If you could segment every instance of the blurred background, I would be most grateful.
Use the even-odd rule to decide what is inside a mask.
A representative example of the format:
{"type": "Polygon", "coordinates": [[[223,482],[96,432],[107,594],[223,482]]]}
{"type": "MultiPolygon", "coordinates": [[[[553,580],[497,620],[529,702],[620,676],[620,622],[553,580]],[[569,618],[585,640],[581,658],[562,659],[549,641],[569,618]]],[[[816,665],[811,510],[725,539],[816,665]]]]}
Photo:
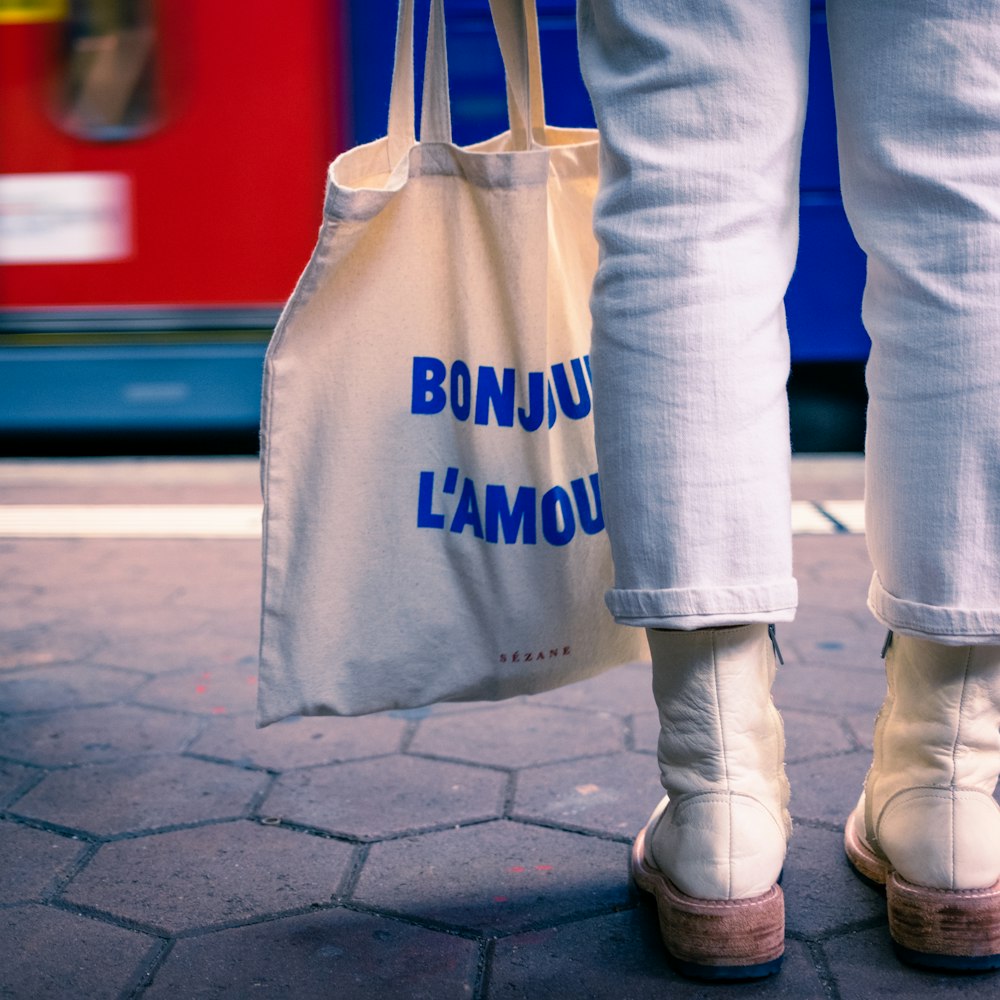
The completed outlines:
{"type": "MultiPolygon", "coordinates": [[[[0,455],[255,454],[263,355],[275,321],[312,249],[319,224],[326,165],[340,150],[385,134],[397,0],[296,0],[288,5],[255,0],[0,0],[0,455]]],[[[861,451],[865,405],[863,367],[869,344],[859,319],[865,260],[850,234],[839,194],[833,105],[823,4],[813,3],[809,102],[801,176],[801,243],[798,264],[786,301],[791,339],[793,447],[798,451],[861,451]]],[[[455,141],[467,144],[507,128],[503,71],[485,0],[446,0],[455,141]]],[[[573,0],[538,0],[548,120],[557,126],[594,124],[577,63],[573,0]]]]}

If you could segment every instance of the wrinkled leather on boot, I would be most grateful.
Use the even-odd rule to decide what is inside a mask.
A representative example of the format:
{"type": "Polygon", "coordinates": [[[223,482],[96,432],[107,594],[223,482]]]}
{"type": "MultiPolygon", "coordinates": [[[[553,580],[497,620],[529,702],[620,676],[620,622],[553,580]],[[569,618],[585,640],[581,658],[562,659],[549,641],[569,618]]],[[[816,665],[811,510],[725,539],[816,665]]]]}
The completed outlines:
{"type": "Polygon", "coordinates": [[[876,720],[873,763],[865,781],[865,790],[849,821],[875,854],[885,858],[902,877],[916,885],[953,890],[985,889],[1000,880],[1000,807],[992,797],[1000,770],[1000,646],[949,646],[896,633],[885,651],[888,693],[876,720]]]}
{"type": "Polygon", "coordinates": [[[683,892],[699,899],[719,900],[747,899],[764,893],[775,884],[783,865],[791,824],[788,809],[788,785],[784,769],[784,742],[782,722],[769,694],[776,670],[774,650],[765,625],[683,632],[648,631],[653,663],[653,688],[661,725],[658,752],[662,783],[668,794],[652,818],[649,845],[653,864],[683,892]]]}

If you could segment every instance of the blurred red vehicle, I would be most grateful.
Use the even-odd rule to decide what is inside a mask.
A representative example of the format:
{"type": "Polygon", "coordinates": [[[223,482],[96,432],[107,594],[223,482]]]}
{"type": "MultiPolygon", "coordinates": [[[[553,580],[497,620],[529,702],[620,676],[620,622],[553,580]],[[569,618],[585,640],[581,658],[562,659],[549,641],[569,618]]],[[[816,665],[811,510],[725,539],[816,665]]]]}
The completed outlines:
{"type": "Polygon", "coordinates": [[[272,324],[311,251],[319,224],[326,165],[343,144],[347,90],[341,5],[334,0],[297,0],[289,5],[243,0],[0,0],[0,430],[235,426],[255,423],[260,360],[272,324]]]}

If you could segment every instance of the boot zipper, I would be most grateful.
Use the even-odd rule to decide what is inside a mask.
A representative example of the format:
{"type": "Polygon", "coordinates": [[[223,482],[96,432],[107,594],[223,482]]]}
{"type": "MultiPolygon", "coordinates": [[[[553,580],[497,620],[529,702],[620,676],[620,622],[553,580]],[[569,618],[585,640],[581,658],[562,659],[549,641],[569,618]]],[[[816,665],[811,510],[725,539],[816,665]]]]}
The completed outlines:
{"type": "Polygon", "coordinates": [[[768,632],[776,659],[780,665],[784,666],[784,661],[776,637],[776,626],[773,624],[768,624],[768,632]]]}
{"type": "Polygon", "coordinates": [[[881,651],[881,658],[884,660],[893,640],[893,631],[889,629],[881,651]]]}

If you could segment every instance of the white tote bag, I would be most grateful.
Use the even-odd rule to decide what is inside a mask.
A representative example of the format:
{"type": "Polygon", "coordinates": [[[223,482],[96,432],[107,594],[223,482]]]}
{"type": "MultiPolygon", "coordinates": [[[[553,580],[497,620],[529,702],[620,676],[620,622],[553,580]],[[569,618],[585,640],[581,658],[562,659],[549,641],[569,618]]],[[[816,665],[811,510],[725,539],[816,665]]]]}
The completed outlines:
{"type": "Polygon", "coordinates": [[[295,714],[359,714],[449,700],[495,699],[550,689],[644,655],[644,633],[616,625],[604,609],[603,594],[613,578],[602,514],[592,427],[588,300],[598,254],[590,223],[597,171],[597,132],[545,127],[534,0],[491,0],[508,79],[509,132],[465,149],[451,143],[442,1],[432,0],[420,143],[414,140],[413,0],[401,0],[387,137],[340,155],[331,166],[318,245],[276,328],[266,359],[262,419],[262,475],[264,494],[263,596],[258,726],[295,714]]]}

